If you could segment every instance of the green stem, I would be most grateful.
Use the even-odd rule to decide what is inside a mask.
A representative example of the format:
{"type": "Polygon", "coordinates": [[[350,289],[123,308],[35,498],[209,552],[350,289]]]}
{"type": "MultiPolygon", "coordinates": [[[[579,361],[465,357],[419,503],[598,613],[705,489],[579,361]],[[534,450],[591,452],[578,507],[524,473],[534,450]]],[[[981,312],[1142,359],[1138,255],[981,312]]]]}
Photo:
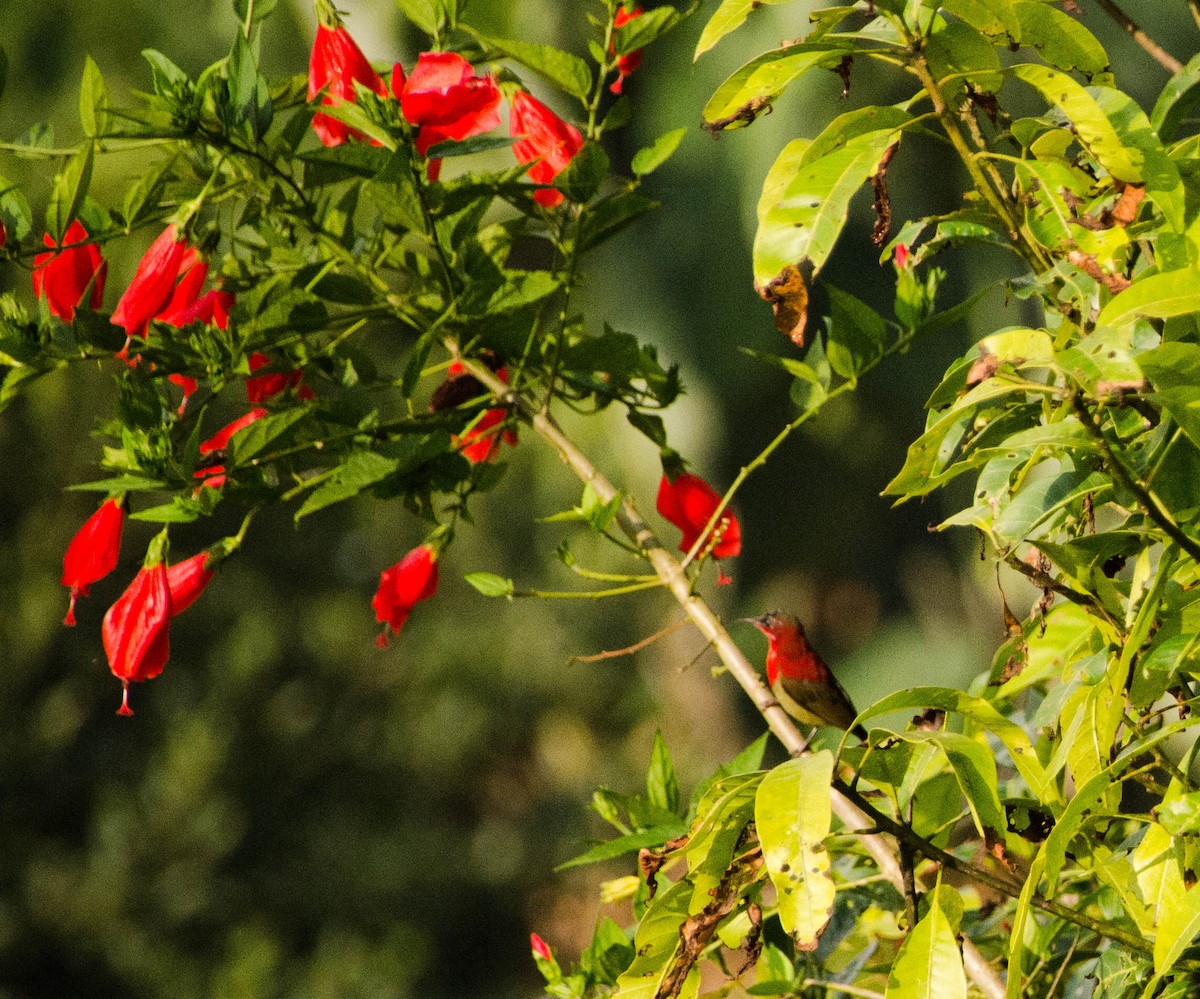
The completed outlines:
{"type": "Polygon", "coordinates": [[[1113,449],[1095,415],[1090,411],[1080,395],[1076,394],[1070,398],[1080,420],[1104,453],[1106,463],[1117,481],[1135,496],[1147,515],[1196,562],[1200,564],[1200,545],[1183,531],[1156,495],[1135,477],[1125,466],[1113,449]]]}
{"type": "Polygon", "coordinates": [[[519,597],[535,597],[549,599],[603,599],[661,587],[665,584],[657,575],[646,579],[641,582],[601,590],[587,591],[557,591],[527,590],[515,591],[511,594],[514,598],[519,597]]]}

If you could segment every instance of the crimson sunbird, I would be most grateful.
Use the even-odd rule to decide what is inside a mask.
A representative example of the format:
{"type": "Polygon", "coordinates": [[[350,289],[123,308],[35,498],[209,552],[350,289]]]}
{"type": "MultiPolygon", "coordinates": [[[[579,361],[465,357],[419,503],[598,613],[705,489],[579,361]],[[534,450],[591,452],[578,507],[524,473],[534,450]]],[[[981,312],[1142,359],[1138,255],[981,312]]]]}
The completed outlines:
{"type": "Polygon", "coordinates": [[[826,663],[808,642],[803,626],[795,615],[780,611],[770,611],[758,617],[740,619],[753,624],[767,636],[769,644],[766,660],[767,680],[776,698],[788,714],[805,724],[834,727],[850,731],[861,739],[867,739],[866,729],[853,723],[858,712],[826,663]]]}

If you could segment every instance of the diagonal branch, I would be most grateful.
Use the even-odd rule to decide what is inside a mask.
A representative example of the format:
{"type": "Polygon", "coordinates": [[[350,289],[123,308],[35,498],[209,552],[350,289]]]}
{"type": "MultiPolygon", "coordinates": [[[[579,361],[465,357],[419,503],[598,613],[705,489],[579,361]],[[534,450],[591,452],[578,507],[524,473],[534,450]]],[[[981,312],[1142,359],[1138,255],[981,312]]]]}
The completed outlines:
{"type": "Polygon", "coordinates": [[[1183,70],[1183,64],[1159,45],[1142,29],[1112,0],[1095,0],[1101,9],[1132,37],[1134,41],[1168,72],[1175,74],[1183,70]]]}

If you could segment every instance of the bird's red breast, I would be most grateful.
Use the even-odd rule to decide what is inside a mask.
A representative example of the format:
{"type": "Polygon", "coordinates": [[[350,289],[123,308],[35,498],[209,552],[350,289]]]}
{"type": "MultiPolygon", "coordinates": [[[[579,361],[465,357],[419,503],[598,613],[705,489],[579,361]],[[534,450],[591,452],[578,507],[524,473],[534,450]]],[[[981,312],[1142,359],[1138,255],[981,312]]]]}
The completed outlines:
{"type": "Polygon", "coordinates": [[[779,677],[807,682],[827,683],[830,675],[828,668],[819,655],[813,651],[799,627],[786,621],[778,623],[770,629],[763,629],[768,638],[769,646],[766,661],[768,683],[773,686],[779,677]]]}

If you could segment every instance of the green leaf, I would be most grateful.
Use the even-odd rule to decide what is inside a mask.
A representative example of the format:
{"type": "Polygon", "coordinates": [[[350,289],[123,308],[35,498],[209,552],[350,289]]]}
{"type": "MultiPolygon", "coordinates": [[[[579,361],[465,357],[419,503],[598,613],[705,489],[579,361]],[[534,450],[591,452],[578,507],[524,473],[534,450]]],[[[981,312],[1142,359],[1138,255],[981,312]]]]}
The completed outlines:
{"type": "Polygon", "coordinates": [[[953,888],[939,884],[936,890],[928,895],[929,909],[903,942],[891,970],[885,995],[887,999],[967,999],[967,982],[954,924],[947,913],[962,912],[962,900],[953,888]]]}
{"type": "Polygon", "coordinates": [[[579,57],[551,46],[529,42],[478,36],[482,42],[497,49],[557,86],[568,94],[582,100],[587,100],[592,86],[592,75],[590,67],[579,57]]]}
{"type": "Polygon", "coordinates": [[[622,192],[588,205],[581,219],[578,246],[580,251],[593,248],[616,234],[645,213],[657,207],[659,203],[636,192],[622,192]]]}
{"type": "MultiPolygon", "coordinates": [[[[582,854],[555,867],[556,872],[579,866],[602,862],[647,848],[660,846],[669,840],[677,837],[686,831],[686,826],[681,821],[675,824],[660,825],[612,839],[599,844],[582,854]]],[[[464,578],[473,585],[472,576],[490,576],[486,573],[476,573],[464,578]]],[[[507,595],[494,593],[484,593],[488,596],[507,595]]]]}
{"type": "Polygon", "coordinates": [[[657,138],[651,145],[640,150],[634,154],[631,164],[631,171],[638,176],[644,176],[650,174],[665,162],[676,150],[687,131],[685,128],[678,128],[667,132],[657,138]]]}
{"type": "Polygon", "coordinates": [[[1023,44],[1035,47],[1047,62],[1061,70],[1068,71],[1077,70],[1089,76],[1108,68],[1108,56],[1100,42],[1077,20],[1055,6],[1038,0],[1017,0],[1014,6],[1020,22],[1020,39],[1023,44]]]}
{"type": "Polygon", "coordinates": [[[152,49],[145,49],[140,52],[150,65],[155,93],[159,96],[178,98],[190,92],[192,85],[186,73],[159,51],[152,49]]]}
{"type": "Polygon", "coordinates": [[[109,96],[100,69],[89,54],[85,59],[85,63],[79,99],[79,113],[84,134],[89,137],[101,136],[107,131],[109,96]]]}
{"type": "Polygon", "coordinates": [[[918,687],[897,692],[882,699],[861,714],[858,721],[864,724],[870,719],[890,712],[916,708],[933,708],[960,714],[993,733],[1006,747],[1014,765],[1025,781],[1033,795],[1050,807],[1061,804],[1061,796],[1056,786],[1047,775],[1025,731],[1004,717],[989,702],[957,690],[935,687],[918,687]]]}
{"type": "Polygon", "coordinates": [[[608,156],[598,142],[587,142],[571,161],[553,180],[553,186],[562,192],[570,200],[578,204],[583,204],[591,200],[596,194],[608,173],[610,164],[608,156]]]}
{"type": "Polygon", "coordinates": [[[752,11],[766,5],[776,5],[790,2],[790,0],[722,0],[720,5],[706,24],[702,32],[694,54],[694,61],[717,44],[724,36],[741,26],[752,11]]]}
{"type": "Polygon", "coordinates": [[[1200,269],[1193,269],[1154,273],[1138,278],[1127,288],[1114,297],[1100,312],[1097,318],[1097,326],[1119,327],[1132,323],[1138,316],[1162,319],[1200,311],[1200,269]]]}
{"type": "Polygon", "coordinates": [[[834,66],[851,51],[849,47],[830,43],[805,44],[801,43],[781,47],[762,54],[740,67],[720,85],[705,105],[703,115],[704,121],[722,130],[745,127],[768,108],[792,81],[816,66],[834,66]]]}
{"type": "MultiPolygon", "coordinates": [[[[688,917],[692,886],[685,879],[657,895],[650,905],[638,926],[634,942],[636,955],[632,963],[618,979],[618,987],[612,999],[651,999],[657,994],[659,984],[678,944],[680,927],[688,917]]],[[[693,967],[679,995],[683,999],[695,996],[699,980],[699,968],[693,967]]]]}
{"type": "Polygon", "coordinates": [[[511,597],[514,591],[514,586],[512,580],[487,572],[475,572],[464,575],[465,581],[483,595],[490,597],[504,596],[511,597]]]}
{"type": "Polygon", "coordinates": [[[253,44],[242,32],[237,32],[226,67],[227,82],[232,113],[231,128],[245,134],[256,142],[262,139],[270,126],[273,116],[273,107],[265,79],[259,74],[257,57],[253,44]]]}
{"type": "Polygon", "coordinates": [[[230,440],[228,447],[231,465],[236,466],[244,464],[310,413],[306,406],[296,406],[283,411],[266,415],[237,431],[230,440]]]}
{"type": "Polygon", "coordinates": [[[995,47],[981,32],[965,22],[951,21],[944,24],[930,35],[926,48],[930,70],[940,87],[948,93],[962,93],[969,85],[975,92],[994,93],[998,91],[1003,81],[1000,60],[995,47]]]}
{"type": "Polygon", "coordinates": [[[768,773],[759,786],[755,803],[755,822],[762,848],[763,858],[778,895],[779,917],[784,929],[793,936],[799,949],[813,947],[831,915],[836,889],[829,873],[831,861],[823,841],[830,831],[831,819],[830,787],[833,769],[833,756],[827,750],[786,761],[768,773]]]}
{"type": "Polygon", "coordinates": [[[1127,147],[1122,141],[1113,125],[1088,90],[1064,73],[1044,66],[1028,64],[1020,64],[1010,68],[1008,72],[1040,91],[1047,102],[1062,111],[1072,122],[1080,141],[1097,160],[1116,178],[1123,181],[1137,183],[1142,181],[1144,157],[1139,150],[1127,147]]]}
{"type": "Polygon", "coordinates": [[[94,142],[88,139],[80,150],[55,177],[50,202],[47,208],[47,229],[56,242],[61,245],[65,231],[76,218],[86,196],[90,183],[94,158],[94,142]]]}
{"type": "Polygon", "coordinates": [[[982,33],[993,36],[1005,34],[1015,41],[1021,41],[1021,23],[1013,7],[1012,0],[942,0],[940,5],[943,10],[959,18],[982,33]]]}
{"type": "Polygon", "coordinates": [[[446,4],[441,0],[396,0],[397,4],[406,17],[423,32],[434,37],[440,33],[446,22],[446,4]]]}
{"type": "Polygon", "coordinates": [[[351,454],[330,479],[322,484],[310,494],[293,518],[298,523],[301,518],[335,503],[353,497],[364,489],[377,483],[396,471],[401,463],[397,459],[389,458],[372,451],[358,451],[351,454]]]}
{"type": "MultiPolygon", "coordinates": [[[[1194,891],[1181,876],[1171,879],[1175,890],[1169,891],[1161,898],[1158,910],[1157,929],[1154,944],[1154,963],[1156,975],[1161,976],[1167,974],[1200,932],[1200,892],[1194,891]]],[[[1174,865],[1178,871],[1178,861],[1174,865]]]]}
{"type": "Polygon", "coordinates": [[[1007,824],[997,791],[998,781],[994,757],[991,750],[985,743],[958,733],[942,731],[928,732],[917,731],[901,733],[898,737],[909,742],[935,745],[944,753],[972,816],[973,821],[981,837],[989,830],[1002,838],[1007,824]]]}
{"type": "Polygon", "coordinates": [[[656,732],[649,770],[647,776],[647,796],[649,801],[656,806],[671,812],[678,812],[680,795],[677,777],[671,757],[660,732],[656,732]]]}
{"type": "Polygon", "coordinates": [[[628,55],[652,43],[675,27],[682,19],[681,13],[668,3],[645,11],[641,15],[628,21],[616,30],[613,41],[614,52],[618,55],[628,55]]]}
{"type": "Polygon", "coordinates": [[[883,319],[869,306],[857,298],[830,285],[825,286],[830,299],[831,313],[826,348],[829,363],[835,372],[845,378],[852,379],[870,368],[882,358],[886,345],[887,328],[883,319]]]}
{"type": "Polygon", "coordinates": [[[1200,97],[1200,54],[1191,58],[1183,69],[1169,80],[1156,102],[1150,117],[1151,125],[1162,142],[1171,142],[1175,137],[1181,124],[1191,113],[1200,97]]]}
{"type": "Polygon", "coordinates": [[[608,529],[615,519],[622,503],[622,495],[618,492],[607,502],[602,501],[590,482],[584,486],[580,508],[581,517],[589,523],[596,532],[602,533],[608,529]]]}
{"type": "Polygon", "coordinates": [[[1041,477],[1031,476],[1027,483],[999,513],[993,521],[993,530],[1000,538],[1015,544],[1024,540],[1035,540],[1052,522],[1052,518],[1062,507],[1089,494],[1097,494],[1112,488],[1111,479],[1105,473],[1082,470],[1069,470],[1041,477]]]}
{"type": "Polygon", "coordinates": [[[913,120],[903,108],[872,106],[840,115],[812,143],[794,141],[786,146],[770,170],[758,206],[759,225],[753,251],[753,268],[756,285],[766,286],[787,267],[809,260],[815,273],[821,269],[846,221],[852,196],[876,170],[886,150],[913,120]]]}

